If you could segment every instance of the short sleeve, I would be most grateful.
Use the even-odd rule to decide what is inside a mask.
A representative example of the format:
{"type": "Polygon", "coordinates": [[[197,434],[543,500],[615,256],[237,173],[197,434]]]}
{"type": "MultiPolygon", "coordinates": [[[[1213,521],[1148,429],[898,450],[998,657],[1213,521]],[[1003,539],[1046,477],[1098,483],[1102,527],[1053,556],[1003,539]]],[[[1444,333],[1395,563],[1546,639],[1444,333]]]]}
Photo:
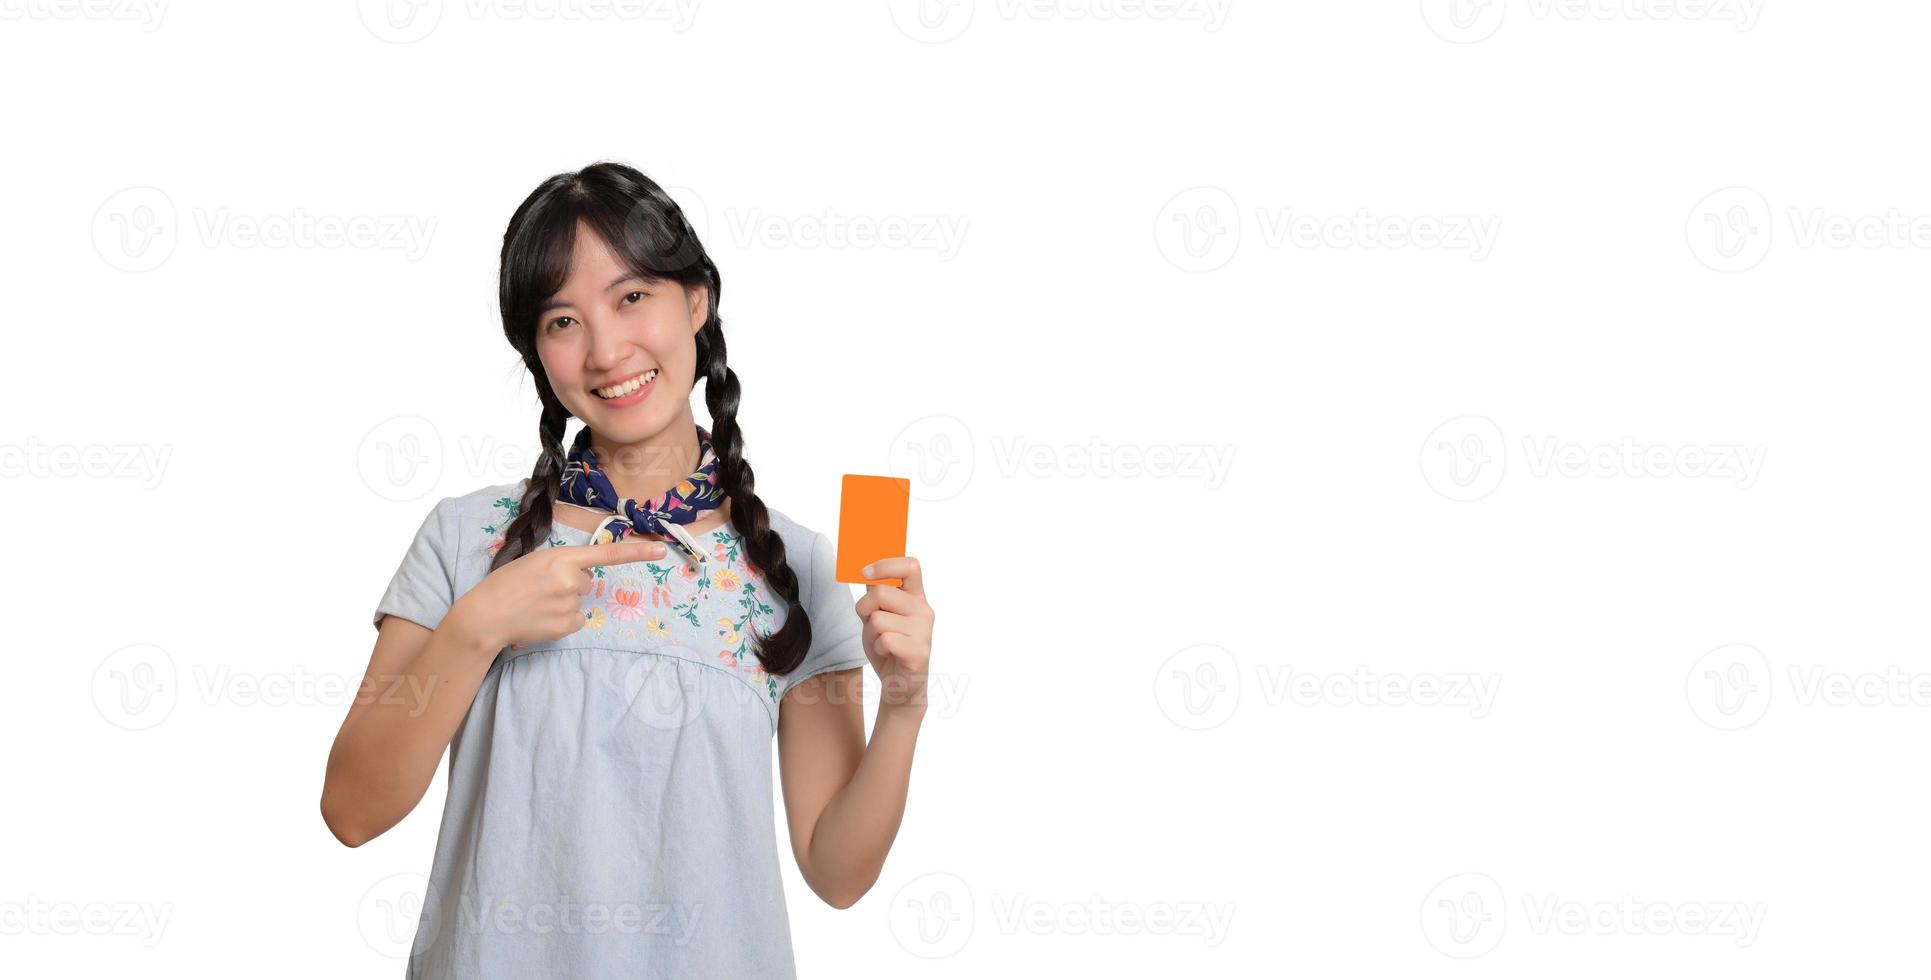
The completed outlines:
{"type": "Polygon", "coordinates": [[[803,582],[805,607],[812,627],[812,642],[805,658],[797,668],[781,677],[781,697],[800,682],[819,673],[861,666],[868,662],[862,644],[863,624],[854,608],[855,600],[849,584],[835,580],[834,546],[823,533],[814,531],[803,582]]]}
{"type": "Polygon", "coordinates": [[[395,615],[434,631],[455,601],[456,531],[454,526],[456,498],[444,498],[437,503],[423,521],[374,611],[373,623],[379,629],[384,615],[395,615]]]}

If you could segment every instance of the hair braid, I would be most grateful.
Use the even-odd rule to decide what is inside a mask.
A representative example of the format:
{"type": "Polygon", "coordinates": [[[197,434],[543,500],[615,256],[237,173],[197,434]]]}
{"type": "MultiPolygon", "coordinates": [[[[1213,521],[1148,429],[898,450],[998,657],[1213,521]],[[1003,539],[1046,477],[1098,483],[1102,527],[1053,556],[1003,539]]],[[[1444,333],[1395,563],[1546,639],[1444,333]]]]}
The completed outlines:
{"type": "Polygon", "coordinates": [[[812,627],[801,597],[801,583],[788,561],[784,539],[770,526],[767,508],[756,493],[754,471],[742,451],[742,436],[736,418],[740,397],[739,381],[726,361],[726,345],[712,297],[713,311],[698,336],[699,365],[705,376],[705,401],[712,420],[712,443],[722,483],[731,504],[732,522],[744,537],[750,563],[757,567],[771,590],[788,607],[784,625],[769,636],[754,635],[755,653],[766,672],[783,675],[796,668],[806,655],[812,639],[812,627]]]}
{"type": "Polygon", "coordinates": [[[490,567],[491,571],[519,557],[535,550],[539,533],[547,534],[553,519],[553,501],[560,488],[565,453],[562,442],[569,414],[542,376],[538,375],[536,380],[543,409],[539,422],[540,455],[520,501],[518,512],[505,531],[505,543],[493,558],[490,567]]]}

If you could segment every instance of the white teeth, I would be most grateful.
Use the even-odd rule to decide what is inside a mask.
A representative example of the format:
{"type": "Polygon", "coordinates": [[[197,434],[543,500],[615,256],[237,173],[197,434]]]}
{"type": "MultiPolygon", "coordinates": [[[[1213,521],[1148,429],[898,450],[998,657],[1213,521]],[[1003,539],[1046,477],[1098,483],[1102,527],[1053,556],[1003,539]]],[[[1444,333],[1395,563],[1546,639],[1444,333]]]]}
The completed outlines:
{"type": "Polygon", "coordinates": [[[659,373],[659,369],[653,369],[639,377],[618,385],[594,390],[599,396],[608,399],[616,398],[634,391],[655,379],[659,373]]]}

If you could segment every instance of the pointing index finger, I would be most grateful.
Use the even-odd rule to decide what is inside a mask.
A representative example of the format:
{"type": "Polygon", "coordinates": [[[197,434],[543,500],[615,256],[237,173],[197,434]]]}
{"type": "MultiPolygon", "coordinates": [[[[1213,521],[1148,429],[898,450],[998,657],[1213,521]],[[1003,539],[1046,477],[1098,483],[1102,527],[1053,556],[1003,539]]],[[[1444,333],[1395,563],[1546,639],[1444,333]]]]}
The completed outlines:
{"type": "Polygon", "coordinates": [[[592,567],[643,561],[663,557],[668,551],[663,543],[638,537],[628,537],[618,540],[599,544],[566,546],[568,560],[573,566],[587,570],[592,567]]]}

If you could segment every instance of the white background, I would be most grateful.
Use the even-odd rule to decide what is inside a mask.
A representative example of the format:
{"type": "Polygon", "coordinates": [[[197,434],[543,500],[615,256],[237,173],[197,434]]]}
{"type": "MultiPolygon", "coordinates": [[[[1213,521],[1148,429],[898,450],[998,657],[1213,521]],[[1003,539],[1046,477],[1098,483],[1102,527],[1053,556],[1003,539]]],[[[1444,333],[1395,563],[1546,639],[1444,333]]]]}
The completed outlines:
{"type": "Polygon", "coordinates": [[[495,255],[511,209],[545,176],[610,157],[675,188],[724,273],[721,303],[757,487],[770,506],[833,533],[842,472],[913,477],[911,540],[936,611],[937,703],[922,733],[906,822],[877,887],[846,912],[819,903],[785,864],[801,976],[1874,976],[1921,964],[1927,852],[1921,753],[1931,686],[1925,639],[1924,271],[1931,254],[1921,3],[1666,0],[1127,4],[1126,0],[901,4],[431,2],[424,6],[167,2],[150,8],[0,0],[1,256],[11,340],[0,445],[8,514],[0,949],[9,976],[399,976],[444,794],[441,779],[401,826],[355,851],[333,841],[316,811],[326,753],[374,639],[370,611],[434,500],[528,473],[537,402],[495,318],[495,255]],[[376,234],[346,243],[315,223],[376,234]]]}

